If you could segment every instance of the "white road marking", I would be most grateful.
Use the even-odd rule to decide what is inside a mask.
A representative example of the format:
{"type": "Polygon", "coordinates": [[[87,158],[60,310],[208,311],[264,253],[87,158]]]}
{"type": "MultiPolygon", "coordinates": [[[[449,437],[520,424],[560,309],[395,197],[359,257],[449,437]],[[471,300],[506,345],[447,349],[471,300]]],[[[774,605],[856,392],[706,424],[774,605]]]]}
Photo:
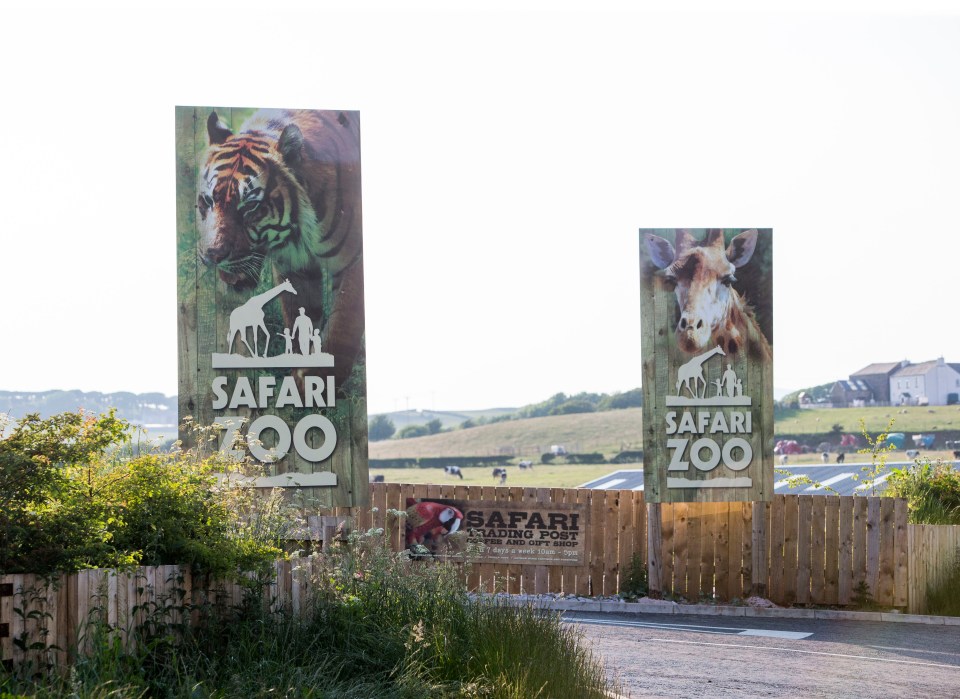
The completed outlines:
{"type": "Polygon", "coordinates": [[[626,478],[616,478],[604,482],[594,486],[594,489],[609,489],[626,481],[626,478]]]}
{"type": "Polygon", "coordinates": [[[814,492],[825,488],[841,481],[849,478],[855,474],[851,472],[849,473],[842,473],[827,479],[819,482],[819,485],[816,485],[806,488],[805,492],[814,492]]]}
{"type": "Polygon", "coordinates": [[[960,671],[960,666],[887,658],[880,658],[868,656],[817,651],[771,646],[759,646],[742,644],[718,643],[691,641],[672,639],[652,638],[648,640],[669,643],[737,648],[744,648],[758,650],[778,651],[836,657],[850,658],[860,660],[912,665],[946,668],[960,671]]]}
{"type": "Polygon", "coordinates": [[[585,623],[599,625],[636,627],[637,628],[651,628],[665,630],[692,631],[702,633],[764,637],[770,637],[799,640],[812,636],[813,632],[784,631],[761,629],[754,629],[738,627],[732,627],[665,623],[601,619],[595,618],[568,618],[564,621],[572,623],[585,623]]]}
{"type": "Polygon", "coordinates": [[[892,474],[888,472],[888,473],[882,475],[868,483],[864,483],[856,487],[855,490],[864,490],[872,488],[877,486],[885,482],[892,474]]]}

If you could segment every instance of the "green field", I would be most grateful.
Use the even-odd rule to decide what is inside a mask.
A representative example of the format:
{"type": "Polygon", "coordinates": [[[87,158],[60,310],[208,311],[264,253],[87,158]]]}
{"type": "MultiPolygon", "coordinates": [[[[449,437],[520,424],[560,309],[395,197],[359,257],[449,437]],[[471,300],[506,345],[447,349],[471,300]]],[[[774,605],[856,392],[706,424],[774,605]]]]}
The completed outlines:
{"type": "MultiPolygon", "coordinates": [[[[508,476],[505,487],[551,487],[574,488],[619,469],[643,469],[643,464],[543,465],[538,464],[532,469],[522,470],[515,466],[508,467],[508,476]]],[[[440,468],[394,468],[386,469],[370,468],[371,475],[383,474],[387,483],[432,484],[478,486],[489,486],[500,485],[500,480],[492,477],[492,467],[462,468],[463,479],[448,475],[440,468]]]]}
{"type": "Polygon", "coordinates": [[[860,419],[864,420],[868,432],[876,433],[886,428],[891,419],[895,421],[892,431],[908,434],[949,430],[960,430],[960,406],[928,406],[820,409],[784,411],[776,417],[775,430],[776,434],[810,434],[830,432],[833,425],[840,424],[845,432],[860,435],[860,419]]]}

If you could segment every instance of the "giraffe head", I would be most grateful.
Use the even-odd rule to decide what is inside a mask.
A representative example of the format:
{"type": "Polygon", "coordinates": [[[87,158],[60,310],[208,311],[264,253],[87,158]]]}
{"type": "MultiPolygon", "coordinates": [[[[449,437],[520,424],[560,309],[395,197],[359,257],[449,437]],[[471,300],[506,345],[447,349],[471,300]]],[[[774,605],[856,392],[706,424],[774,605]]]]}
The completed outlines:
{"type": "Polygon", "coordinates": [[[754,253],[758,232],[752,229],[737,235],[725,249],[722,231],[712,230],[703,241],[695,241],[688,231],[680,231],[676,238],[676,249],[668,240],[652,234],[646,235],[646,242],[653,264],[660,269],[663,280],[674,288],[681,314],[676,329],[678,347],[687,354],[701,353],[715,344],[715,337],[729,335],[731,329],[725,326],[731,323],[731,306],[739,306],[739,295],[731,288],[735,280],[734,271],[748,262],[754,253]]]}

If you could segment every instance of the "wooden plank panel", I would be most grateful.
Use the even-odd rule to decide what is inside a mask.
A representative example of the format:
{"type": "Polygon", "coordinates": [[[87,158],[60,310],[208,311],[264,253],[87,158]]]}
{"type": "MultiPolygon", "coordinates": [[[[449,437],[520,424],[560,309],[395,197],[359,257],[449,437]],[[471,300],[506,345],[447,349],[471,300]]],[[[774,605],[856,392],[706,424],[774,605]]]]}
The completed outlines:
{"type": "MultiPolygon", "coordinates": [[[[536,566],[532,565],[524,565],[520,567],[521,571],[521,591],[525,594],[533,594],[535,589],[536,566]]],[[[520,489],[522,493],[523,510],[537,506],[537,489],[528,487],[520,489]]]]}
{"type": "Polygon", "coordinates": [[[769,576],[770,586],[767,597],[778,604],[785,604],[784,583],[784,495],[774,495],[770,505],[770,518],[769,541],[770,559],[769,576]]]}
{"type": "Polygon", "coordinates": [[[730,539],[729,522],[730,503],[717,503],[714,516],[716,521],[714,529],[716,533],[714,555],[715,593],[717,598],[724,601],[728,600],[729,582],[729,543],[730,539]]]}
{"type": "Polygon", "coordinates": [[[878,597],[879,591],[878,585],[879,580],[881,538],[881,512],[880,497],[869,497],[867,501],[867,552],[866,579],[868,587],[875,600],[879,601],[878,597]]]}
{"type": "MultiPolygon", "coordinates": [[[[706,533],[703,526],[704,503],[694,503],[688,505],[687,528],[687,592],[685,596],[688,600],[696,602],[702,593],[700,569],[701,563],[701,551],[703,547],[703,538],[706,533]]],[[[676,522],[674,526],[675,533],[680,526],[676,522]]]]}
{"type": "Polygon", "coordinates": [[[893,498],[884,497],[880,498],[881,506],[881,551],[880,555],[878,595],[876,599],[879,604],[886,606],[890,606],[894,604],[896,564],[896,556],[895,539],[896,535],[895,514],[895,502],[893,498]]]}
{"type": "MultiPolygon", "coordinates": [[[[511,594],[521,594],[523,590],[523,566],[517,565],[509,565],[510,575],[507,591],[511,594]]],[[[520,487],[507,488],[509,501],[512,507],[516,505],[522,505],[523,501],[524,489],[520,487]]]]}
{"type": "Polygon", "coordinates": [[[701,506],[701,538],[700,575],[700,598],[712,598],[715,594],[715,554],[717,531],[716,525],[717,521],[716,513],[720,503],[706,502],[701,506]]]}
{"type": "Polygon", "coordinates": [[[728,503],[728,524],[729,538],[727,551],[728,555],[728,582],[725,600],[743,599],[744,593],[742,576],[743,570],[743,542],[742,503],[728,503]]]}
{"type": "Polygon", "coordinates": [[[691,514],[690,510],[692,506],[686,503],[677,503],[663,506],[672,511],[674,525],[671,548],[674,558],[672,591],[674,595],[689,599],[693,583],[689,578],[688,572],[689,522],[691,514]]]}
{"type": "Polygon", "coordinates": [[[752,536],[754,503],[742,502],[740,504],[741,551],[742,597],[747,598],[752,594],[753,580],[753,540],[752,536]]]}
{"type": "Polygon", "coordinates": [[[923,548],[924,541],[923,530],[923,525],[908,525],[908,533],[909,561],[908,612],[915,614],[921,614],[926,611],[925,596],[927,582],[926,567],[923,563],[927,560],[926,552],[923,548]]]}
{"type": "Polygon", "coordinates": [[[807,604],[810,600],[811,574],[812,529],[811,525],[813,500],[809,497],[798,497],[798,527],[797,550],[797,604],[807,604]]]}
{"type": "Polygon", "coordinates": [[[634,492],[627,490],[619,491],[619,505],[616,513],[617,519],[617,554],[619,565],[616,592],[621,591],[632,567],[632,563],[635,550],[636,539],[635,516],[635,503],[634,492]]]}
{"type": "Polygon", "coordinates": [[[822,495],[808,496],[812,498],[811,525],[811,559],[810,563],[811,577],[811,595],[810,602],[814,604],[824,604],[824,595],[826,570],[825,547],[826,496],[822,495]]]}
{"type": "Polygon", "coordinates": [[[591,492],[591,530],[589,555],[590,559],[590,595],[601,595],[603,590],[604,554],[604,534],[606,509],[605,504],[605,491],[595,490],[591,492]]]}
{"type": "MultiPolygon", "coordinates": [[[[548,566],[547,577],[547,581],[548,591],[552,593],[560,593],[564,591],[564,574],[567,566],[548,566]]],[[[549,490],[551,501],[556,504],[563,504],[567,502],[566,498],[568,492],[573,492],[568,489],[558,488],[554,488],[549,490]]]]}
{"type": "Polygon", "coordinates": [[[769,555],[768,540],[769,514],[770,510],[769,503],[755,502],[752,504],[751,537],[751,593],[763,597],[768,594],[769,572],[769,555]]]}
{"type": "Polygon", "coordinates": [[[649,503],[645,501],[644,505],[646,514],[647,552],[647,566],[649,590],[654,598],[663,597],[666,587],[665,581],[664,560],[662,545],[662,507],[660,503],[649,503]]]}
{"type": "MultiPolygon", "coordinates": [[[[495,564],[491,563],[482,563],[477,566],[480,582],[480,589],[485,592],[492,594],[499,592],[499,581],[495,564]]],[[[478,488],[480,495],[476,500],[487,501],[493,501],[496,497],[496,489],[492,486],[483,486],[478,488]]],[[[471,489],[472,494],[475,489],[471,489]]]]}
{"type": "Polygon", "coordinates": [[[643,491],[633,491],[634,510],[635,544],[634,542],[635,551],[639,556],[641,562],[647,561],[647,535],[646,530],[647,518],[645,498],[643,491]]]}
{"type": "Polygon", "coordinates": [[[10,594],[6,594],[0,598],[0,624],[3,624],[6,633],[0,636],[0,660],[12,660],[13,656],[12,629],[12,623],[14,603],[13,587],[14,581],[12,575],[0,576],[0,584],[6,592],[8,585],[10,594]]]}
{"type": "Polygon", "coordinates": [[[620,532],[619,521],[619,512],[621,496],[621,491],[608,489],[605,493],[605,506],[604,539],[603,543],[604,555],[603,559],[604,563],[603,590],[603,595],[615,595],[618,591],[618,579],[621,568],[618,540],[620,532]]]}
{"type": "Polygon", "coordinates": [[[825,496],[825,570],[824,593],[825,604],[837,605],[839,584],[838,574],[839,550],[839,496],[825,496]]]}
{"type": "Polygon", "coordinates": [[[909,569],[909,554],[907,537],[908,519],[908,508],[906,500],[897,498],[895,502],[894,522],[896,531],[894,544],[896,557],[894,600],[894,605],[899,608],[907,607],[908,603],[909,569]]]}
{"type": "Polygon", "coordinates": [[[594,526],[590,496],[594,491],[586,489],[577,489],[575,497],[578,503],[586,515],[588,523],[584,536],[585,551],[584,552],[584,564],[576,569],[576,579],[575,586],[576,594],[582,596],[588,596],[590,593],[590,551],[592,531],[594,526]]]}
{"type": "MultiPolygon", "coordinates": [[[[674,573],[675,563],[674,555],[675,531],[674,505],[665,505],[660,503],[660,548],[661,588],[664,595],[676,595],[674,584],[675,577],[674,573]]],[[[648,526],[652,526],[649,519],[648,526]]]]}
{"type": "Polygon", "coordinates": [[[853,588],[856,589],[859,584],[866,581],[867,559],[867,497],[853,497],[853,537],[852,560],[853,588]]]}
{"type": "Polygon", "coordinates": [[[852,555],[853,541],[853,516],[854,500],[853,496],[845,496],[840,498],[839,511],[839,523],[838,602],[842,605],[849,605],[852,599],[853,581],[852,555]]]}
{"type": "Polygon", "coordinates": [[[783,499],[784,519],[783,532],[783,597],[785,605],[791,605],[797,600],[798,539],[799,531],[799,503],[800,497],[796,495],[784,495],[783,499]]]}

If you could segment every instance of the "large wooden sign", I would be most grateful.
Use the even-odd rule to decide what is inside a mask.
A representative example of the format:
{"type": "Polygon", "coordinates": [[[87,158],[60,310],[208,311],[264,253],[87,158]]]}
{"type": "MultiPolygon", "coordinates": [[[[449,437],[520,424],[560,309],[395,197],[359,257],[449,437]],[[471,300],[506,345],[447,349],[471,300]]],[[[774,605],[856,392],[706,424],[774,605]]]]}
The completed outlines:
{"type": "MultiPolygon", "coordinates": [[[[263,465],[257,485],[311,487],[319,505],[352,506],[368,502],[366,392],[364,363],[364,314],[360,174],[359,115],[355,112],[232,109],[205,107],[176,107],[177,223],[179,339],[179,413],[201,426],[215,425],[215,437],[221,449],[263,465]]],[[[188,447],[196,437],[190,429],[180,431],[188,447]]]]}
{"type": "Polygon", "coordinates": [[[761,501],[773,497],[772,250],[770,229],[640,229],[644,445],[644,485],[646,502],[725,501],[761,501]]]}
{"type": "Polygon", "coordinates": [[[413,556],[444,558],[468,557],[474,562],[484,562],[532,565],[559,565],[582,566],[585,560],[587,517],[587,507],[575,504],[535,504],[410,498],[406,504],[406,543],[413,556]],[[481,551],[468,552],[468,545],[471,534],[475,541],[484,543],[481,551]]]}

